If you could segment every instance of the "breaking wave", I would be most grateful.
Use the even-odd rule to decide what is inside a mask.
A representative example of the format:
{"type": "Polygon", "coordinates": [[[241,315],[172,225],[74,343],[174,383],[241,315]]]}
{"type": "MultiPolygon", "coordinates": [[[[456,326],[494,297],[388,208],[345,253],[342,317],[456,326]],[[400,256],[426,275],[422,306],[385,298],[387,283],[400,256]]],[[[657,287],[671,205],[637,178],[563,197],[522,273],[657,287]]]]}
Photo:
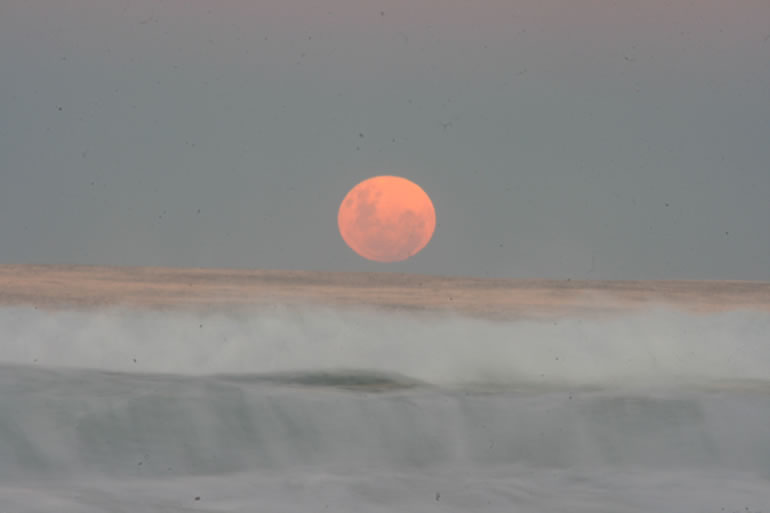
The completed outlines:
{"type": "Polygon", "coordinates": [[[44,311],[27,308],[0,308],[0,510],[5,511],[253,511],[255,503],[275,511],[436,511],[569,511],[573,512],[714,511],[753,511],[770,503],[770,445],[766,442],[770,415],[770,315],[748,311],[699,316],[660,308],[612,318],[500,322],[443,315],[298,307],[207,314],[142,310],[44,311]]]}
{"type": "Polygon", "coordinates": [[[280,307],[250,311],[202,313],[137,310],[46,311],[19,307],[0,309],[0,324],[3,328],[0,363],[108,370],[134,373],[274,375],[270,380],[289,380],[290,373],[305,372],[303,382],[329,379],[329,372],[337,373],[335,380],[353,379],[395,379],[438,385],[522,385],[625,386],[749,381],[770,379],[770,313],[757,311],[740,311],[701,315],[660,308],[620,316],[586,319],[577,317],[548,320],[495,321],[457,316],[365,310],[339,310],[310,307],[280,307]],[[353,372],[346,379],[338,373],[353,372]]]}

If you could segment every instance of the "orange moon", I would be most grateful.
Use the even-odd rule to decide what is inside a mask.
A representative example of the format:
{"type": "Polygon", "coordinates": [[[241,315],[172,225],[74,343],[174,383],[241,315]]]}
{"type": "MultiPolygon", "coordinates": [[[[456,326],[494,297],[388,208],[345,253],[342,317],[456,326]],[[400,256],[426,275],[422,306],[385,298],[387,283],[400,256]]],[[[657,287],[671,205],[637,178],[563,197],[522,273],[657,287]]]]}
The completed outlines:
{"type": "Polygon", "coordinates": [[[436,221],[434,206],[430,198],[420,186],[409,180],[398,176],[375,176],[358,184],[349,191],[340,205],[338,215],[338,225],[341,236],[348,246],[361,256],[367,259],[380,262],[392,262],[403,261],[421,251],[429,242],[435,229],[436,221]]]}

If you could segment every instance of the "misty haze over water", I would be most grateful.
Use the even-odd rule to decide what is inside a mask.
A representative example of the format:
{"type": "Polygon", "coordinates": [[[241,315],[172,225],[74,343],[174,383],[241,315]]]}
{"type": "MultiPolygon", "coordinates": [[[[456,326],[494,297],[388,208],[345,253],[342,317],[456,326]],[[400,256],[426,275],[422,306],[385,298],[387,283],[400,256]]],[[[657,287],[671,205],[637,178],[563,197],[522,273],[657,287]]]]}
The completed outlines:
{"type": "Polygon", "coordinates": [[[5,307],[0,311],[5,343],[0,370],[0,508],[6,511],[323,511],[395,510],[620,512],[677,511],[765,511],[770,501],[770,452],[766,426],[770,424],[770,349],[766,343],[770,322],[768,312],[739,311],[700,315],[660,307],[612,318],[515,321],[481,320],[456,315],[297,306],[205,314],[152,310],[43,311],[30,307],[5,307]]]}

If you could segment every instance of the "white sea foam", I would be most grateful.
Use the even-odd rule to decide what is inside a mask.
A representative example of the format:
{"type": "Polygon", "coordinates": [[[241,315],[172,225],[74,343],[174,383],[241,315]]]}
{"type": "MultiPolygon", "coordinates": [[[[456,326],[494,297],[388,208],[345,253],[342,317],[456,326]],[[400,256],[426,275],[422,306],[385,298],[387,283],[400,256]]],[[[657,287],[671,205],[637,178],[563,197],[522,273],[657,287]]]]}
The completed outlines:
{"type": "Polygon", "coordinates": [[[651,511],[677,511],[767,513],[770,502],[770,447],[766,441],[770,419],[768,313],[744,311],[700,316],[660,308],[614,318],[503,322],[448,316],[300,307],[208,314],[118,310],[69,312],[14,308],[0,310],[0,512],[205,511],[495,511],[643,513],[651,511]],[[513,386],[469,387],[478,383],[513,386]]]}
{"type": "Polygon", "coordinates": [[[30,308],[0,308],[0,362],[124,371],[191,374],[250,373],[351,369],[394,373],[433,384],[448,385],[475,383],[526,383],[590,385],[651,384],[728,380],[761,380],[770,378],[770,313],[741,311],[705,315],[655,308],[619,316],[596,319],[566,318],[551,320],[494,321],[447,315],[414,314],[371,310],[337,310],[309,307],[279,307],[249,311],[206,313],[134,310],[71,311],[42,311],[30,308]]]}

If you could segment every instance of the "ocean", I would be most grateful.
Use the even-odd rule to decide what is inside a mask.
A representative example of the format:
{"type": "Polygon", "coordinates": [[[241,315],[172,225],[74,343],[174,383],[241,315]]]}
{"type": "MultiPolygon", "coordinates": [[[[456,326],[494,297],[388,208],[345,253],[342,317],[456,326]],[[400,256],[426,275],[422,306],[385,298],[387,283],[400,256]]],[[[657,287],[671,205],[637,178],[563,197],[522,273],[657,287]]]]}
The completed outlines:
{"type": "Polygon", "coordinates": [[[296,304],[199,310],[136,308],[41,308],[12,304],[0,309],[0,513],[33,512],[468,512],[629,513],[633,512],[770,513],[770,311],[752,309],[698,313],[662,306],[646,306],[623,314],[487,319],[459,313],[296,304]]]}

